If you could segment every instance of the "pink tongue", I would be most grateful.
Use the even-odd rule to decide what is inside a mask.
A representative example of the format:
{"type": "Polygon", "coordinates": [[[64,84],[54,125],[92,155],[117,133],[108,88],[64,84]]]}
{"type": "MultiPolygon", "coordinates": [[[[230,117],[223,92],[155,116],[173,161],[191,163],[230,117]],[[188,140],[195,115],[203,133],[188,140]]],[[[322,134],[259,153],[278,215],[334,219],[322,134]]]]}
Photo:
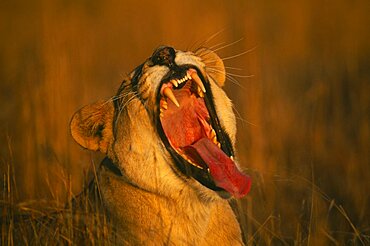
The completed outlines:
{"type": "Polygon", "coordinates": [[[237,198],[240,198],[244,196],[249,192],[251,185],[251,181],[250,177],[240,172],[233,161],[219,148],[212,142],[207,138],[203,138],[198,141],[192,145],[188,146],[184,148],[187,154],[193,159],[199,159],[199,157],[206,163],[208,167],[216,185],[224,189],[237,198]]]}

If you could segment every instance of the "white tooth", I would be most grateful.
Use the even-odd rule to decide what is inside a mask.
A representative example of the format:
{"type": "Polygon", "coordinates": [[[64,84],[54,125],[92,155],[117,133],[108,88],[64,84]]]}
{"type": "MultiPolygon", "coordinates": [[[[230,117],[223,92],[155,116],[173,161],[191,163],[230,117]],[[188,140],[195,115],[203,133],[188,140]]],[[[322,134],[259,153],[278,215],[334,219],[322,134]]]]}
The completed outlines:
{"type": "Polygon", "coordinates": [[[212,140],[215,144],[219,144],[217,140],[217,137],[215,135],[212,140]]]}
{"type": "Polygon", "coordinates": [[[234,161],[234,157],[232,156],[230,156],[230,159],[234,161]]]}
{"type": "Polygon", "coordinates": [[[185,156],[186,155],[181,154],[181,156],[191,164],[191,165],[200,169],[203,169],[203,167],[201,167],[201,166],[197,164],[192,162],[190,159],[185,156]]]}
{"type": "Polygon", "coordinates": [[[163,113],[162,111],[160,114],[160,118],[162,118],[164,114],[163,113]]]}
{"type": "Polygon", "coordinates": [[[168,107],[168,105],[166,101],[164,99],[161,103],[161,108],[162,108],[166,110],[168,107]]]}
{"type": "Polygon", "coordinates": [[[169,87],[165,87],[167,88],[164,88],[163,93],[166,97],[172,101],[178,108],[179,106],[179,104],[175,96],[172,91],[169,87]]]}
{"type": "Polygon", "coordinates": [[[197,88],[197,92],[199,96],[199,97],[203,98],[204,97],[204,93],[203,92],[200,88],[200,87],[197,88]]]}
{"type": "Polygon", "coordinates": [[[216,135],[215,130],[213,129],[211,129],[210,134],[210,138],[214,138],[216,135]]]}
{"type": "Polygon", "coordinates": [[[178,87],[178,82],[175,80],[171,80],[171,83],[176,87],[178,87]]]}
{"type": "Polygon", "coordinates": [[[177,84],[181,84],[181,81],[179,79],[175,80],[179,83],[177,84]]]}
{"type": "Polygon", "coordinates": [[[218,144],[216,133],[214,129],[211,129],[210,134],[210,139],[212,139],[212,141],[216,144],[218,144]]]}
{"type": "Polygon", "coordinates": [[[201,80],[196,72],[195,72],[191,75],[192,77],[192,78],[202,90],[204,92],[206,92],[206,90],[201,80]]]}

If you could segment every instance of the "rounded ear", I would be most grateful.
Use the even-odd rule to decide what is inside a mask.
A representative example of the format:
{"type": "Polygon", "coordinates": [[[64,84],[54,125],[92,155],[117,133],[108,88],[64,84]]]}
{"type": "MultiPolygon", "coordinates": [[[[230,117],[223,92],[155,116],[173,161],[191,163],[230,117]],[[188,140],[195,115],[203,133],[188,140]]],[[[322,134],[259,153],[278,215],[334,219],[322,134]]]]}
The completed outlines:
{"type": "Polygon", "coordinates": [[[205,64],[205,69],[207,74],[221,87],[224,85],[226,77],[226,73],[224,65],[222,60],[216,53],[211,50],[207,48],[200,48],[194,52],[196,55],[200,57],[205,64]]]}
{"type": "Polygon", "coordinates": [[[99,101],[95,103],[84,107],[79,110],[73,115],[70,125],[71,134],[75,141],[83,147],[94,151],[98,150],[106,154],[109,145],[113,138],[113,131],[112,129],[114,113],[114,107],[112,102],[99,101]]]}

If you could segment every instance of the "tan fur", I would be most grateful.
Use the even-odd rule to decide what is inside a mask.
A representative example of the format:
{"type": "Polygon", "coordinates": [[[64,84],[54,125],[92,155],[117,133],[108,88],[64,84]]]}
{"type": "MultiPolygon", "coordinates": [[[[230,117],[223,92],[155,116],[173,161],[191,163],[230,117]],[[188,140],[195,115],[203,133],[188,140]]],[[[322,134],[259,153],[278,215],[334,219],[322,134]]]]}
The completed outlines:
{"type": "MultiPolygon", "coordinates": [[[[222,199],[213,191],[201,185],[196,181],[181,174],[176,168],[169,154],[160,139],[153,123],[153,114],[157,109],[155,103],[155,94],[161,79],[167,73],[168,68],[161,66],[147,66],[148,60],[143,67],[143,72],[138,84],[138,91],[141,98],[132,95],[131,81],[133,74],[127,77],[122,84],[119,96],[122,109],[114,119],[115,110],[112,100],[96,103],[83,108],[75,114],[71,122],[71,129],[72,135],[77,142],[84,147],[91,150],[99,150],[107,155],[117,166],[124,175],[120,177],[103,167],[98,176],[99,184],[104,203],[117,226],[116,231],[124,240],[125,244],[165,245],[242,245],[240,227],[227,200],[222,199]]],[[[208,77],[211,84],[218,116],[222,125],[234,144],[236,128],[231,102],[221,88],[225,79],[225,72],[222,61],[218,56],[208,50],[204,49],[194,53],[177,51],[176,64],[193,64],[200,68],[204,76],[208,77]]]]}

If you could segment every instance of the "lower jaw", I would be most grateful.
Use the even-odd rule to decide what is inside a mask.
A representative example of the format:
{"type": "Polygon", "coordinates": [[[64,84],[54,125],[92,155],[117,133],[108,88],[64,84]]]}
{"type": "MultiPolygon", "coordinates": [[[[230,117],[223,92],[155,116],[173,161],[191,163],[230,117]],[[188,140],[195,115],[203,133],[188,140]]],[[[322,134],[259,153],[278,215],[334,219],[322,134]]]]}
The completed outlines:
{"type": "Polygon", "coordinates": [[[220,189],[214,190],[202,184],[197,180],[194,178],[193,177],[191,182],[195,182],[196,184],[195,186],[191,185],[195,191],[198,196],[204,199],[213,201],[215,200],[224,199],[226,200],[231,198],[232,196],[230,193],[222,189],[220,189]]]}
{"type": "Polygon", "coordinates": [[[216,191],[217,195],[223,199],[228,199],[232,197],[231,194],[226,191],[222,190],[224,191],[216,191]]]}
{"type": "Polygon", "coordinates": [[[186,179],[190,178],[191,179],[195,182],[196,182],[198,187],[201,186],[201,194],[204,195],[205,193],[208,198],[212,197],[214,198],[215,196],[219,197],[223,199],[228,199],[232,197],[230,193],[223,189],[215,185],[215,184],[210,174],[207,170],[201,170],[194,166],[189,163],[186,163],[186,160],[182,159],[180,160],[182,161],[177,161],[175,160],[179,160],[180,156],[179,155],[174,158],[173,156],[173,158],[177,169],[182,174],[180,175],[185,175],[186,179]]]}

